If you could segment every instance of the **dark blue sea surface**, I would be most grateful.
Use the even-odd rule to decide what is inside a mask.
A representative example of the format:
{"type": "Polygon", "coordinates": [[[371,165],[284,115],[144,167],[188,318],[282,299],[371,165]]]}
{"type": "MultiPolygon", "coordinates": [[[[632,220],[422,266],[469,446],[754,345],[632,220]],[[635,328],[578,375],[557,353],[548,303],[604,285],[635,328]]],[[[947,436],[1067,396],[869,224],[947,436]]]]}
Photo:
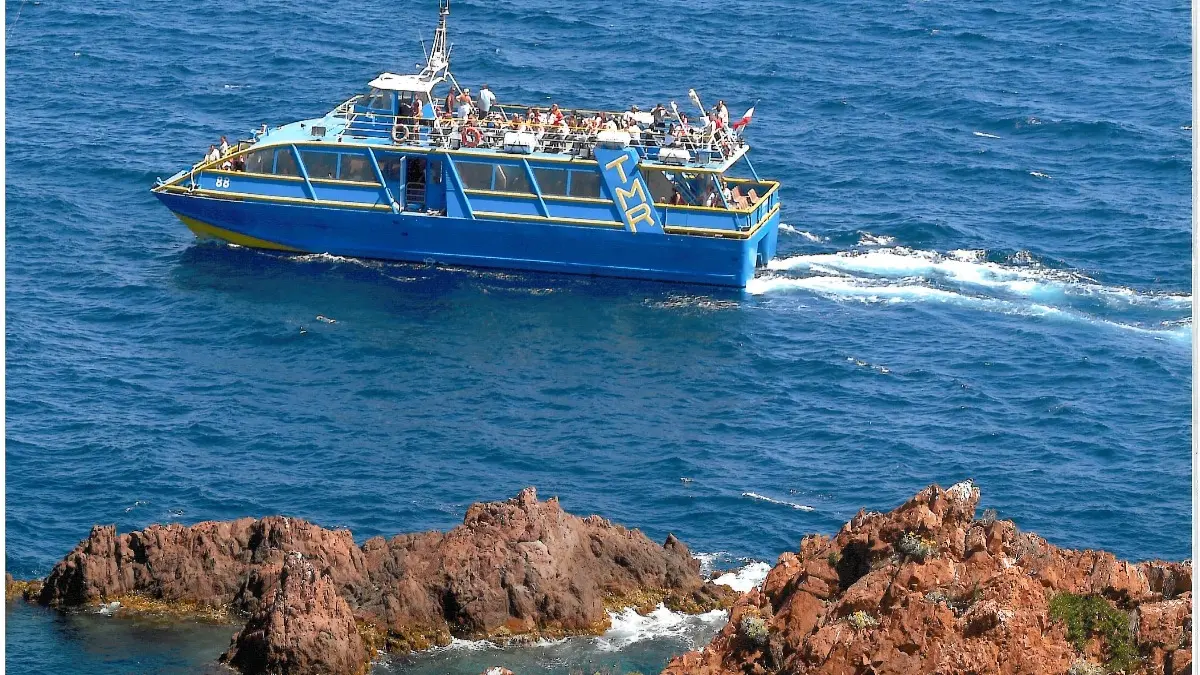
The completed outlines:
{"type": "MultiPolygon", "coordinates": [[[[464,87],[487,82],[503,101],[614,108],[686,100],[691,86],[710,104],[723,97],[734,116],[758,102],[748,134],[757,171],[784,182],[780,256],[743,292],[619,280],[403,265],[316,255],[286,257],[197,241],[148,191],[153,181],[192,163],[220,136],[325,113],[383,70],[411,71],[437,20],[433,2],[330,2],[68,3],[7,0],[7,412],[5,568],[18,577],[42,576],[98,522],[121,528],[282,513],[352,530],[357,538],[456,525],[470,502],[506,498],[530,484],[578,514],[598,513],[660,539],[674,531],[697,552],[770,561],[811,532],[832,532],[860,508],[890,509],[927,484],[976,479],[987,507],[1062,546],[1104,548],[1131,559],[1188,557],[1191,321],[1189,16],[1186,2],[1104,3],[1078,0],[757,2],[453,0],[453,69],[464,87]]],[[[206,672],[233,629],[151,627],[97,616],[70,617],[9,605],[6,664],[10,672],[206,672]]],[[[482,662],[514,660],[530,673],[623,660],[649,671],[692,642],[660,639],[493,654],[466,649],[385,664],[389,672],[480,672],[482,662]]]]}

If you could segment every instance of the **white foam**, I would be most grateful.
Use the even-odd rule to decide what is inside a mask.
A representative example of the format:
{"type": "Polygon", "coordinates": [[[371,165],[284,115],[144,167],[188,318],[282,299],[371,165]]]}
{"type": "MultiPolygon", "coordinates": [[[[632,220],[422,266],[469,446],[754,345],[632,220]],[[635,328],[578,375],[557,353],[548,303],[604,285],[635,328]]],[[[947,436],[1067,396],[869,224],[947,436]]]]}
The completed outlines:
{"type": "Polygon", "coordinates": [[[978,131],[973,132],[975,136],[984,138],[995,139],[999,139],[1000,136],[978,131]]]}
{"type": "Polygon", "coordinates": [[[779,230],[787,234],[794,234],[812,242],[824,242],[829,240],[827,238],[807,231],[800,230],[789,224],[784,223],[780,223],[779,230]]]}
{"type": "Polygon", "coordinates": [[[634,609],[630,608],[617,612],[610,612],[611,628],[596,640],[597,647],[604,651],[615,651],[625,648],[634,643],[646,640],[665,637],[683,638],[691,643],[690,636],[694,634],[706,633],[727,620],[727,612],[723,610],[716,610],[696,615],[689,615],[667,609],[664,605],[660,604],[647,615],[641,615],[634,609]]]}
{"type": "Polygon", "coordinates": [[[810,506],[795,503],[783,500],[779,500],[753,492],[743,492],[741,496],[748,498],[769,503],[785,506],[798,510],[807,511],[811,512],[815,509],[810,506]]]}
{"type": "Polygon", "coordinates": [[[887,235],[874,235],[864,231],[860,236],[858,243],[859,246],[889,246],[895,243],[895,238],[887,235]]]}
{"type": "Polygon", "coordinates": [[[727,586],[740,593],[746,593],[752,589],[761,587],[771,569],[771,565],[765,562],[755,561],[741,568],[722,575],[713,580],[713,583],[727,586]]]}
{"type": "Polygon", "coordinates": [[[987,251],[968,249],[954,250],[944,253],[893,247],[796,256],[771,261],[767,268],[773,272],[749,281],[745,291],[753,295],[772,295],[803,291],[838,301],[871,304],[942,303],[1013,315],[1048,317],[1106,325],[1149,336],[1157,340],[1190,341],[1192,335],[1191,294],[1140,291],[1120,286],[1106,285],[1076,271],[1046,268],[1026,251],[1009,256],[1006,263],[988,261],[987,251]]]}
{"type": "Polygon", "coordinates": [[[367,262],[356,258],[340,256],[332,254],[326,253],[307,254],[291,256],[291,259],[300,262],[346,263],[356,264],[363,266],[371,266],[367,262]]]}
{"type": "Polygon", "coordinates": [[[1037,178],[1047,179],[1052,178],[1051,176],[1042,172],[1036,171],[1030,171],[1029,174],[1030,175],[1037,178]]]}
{"type": "Polygon", "coordinates": [[[959,294],[925,286],[897,284],[877,284],[865,283],[861,280],[847,277],[816,276],[800,278],[786,277],[761,277],[753,279],[746,287],[748,293],[755,295],[784,291],[803,290],[838,299],[848,299],[871,303],[885,302],[890,303],[912,301],[956,301],[964,297],[959,294]]]}
{"type": "MultiPolygon", "coordinates": [[[[825,254],[804,255],[772,260],[767,267],[772,270],[869,275],[877,278],[907,281],[900,288],[878,283],[878,279],[851,279],[835,282],[820,279],[799,285],[783,283],[784,287],[861,296],[896,297],[946,300],[963,294],[927,286],[927,281],[943,281],[962,287],[988,290],[1043,300],[1060,298],[1064,295],[1085,296],[1117,305],[1151,305],[1159,308],[1182,309],[1191,305],[1191,296],[1182,294],[1144,293],[1123,287],[1105,286],[1075,272],[1051,269],[1036,265],[1006,265],[987,261],[985,250],[955,250],[943,255],[935,252],[894,247],[867,251],[854,251],[825,254]],[[914,284],[922,287],[912,290],[914,284]]],[[[760,290],[770,290],[769,277],[764,277],[760,290]]],[[[785,277],[789,282],[797,279],[785,277]]]]}

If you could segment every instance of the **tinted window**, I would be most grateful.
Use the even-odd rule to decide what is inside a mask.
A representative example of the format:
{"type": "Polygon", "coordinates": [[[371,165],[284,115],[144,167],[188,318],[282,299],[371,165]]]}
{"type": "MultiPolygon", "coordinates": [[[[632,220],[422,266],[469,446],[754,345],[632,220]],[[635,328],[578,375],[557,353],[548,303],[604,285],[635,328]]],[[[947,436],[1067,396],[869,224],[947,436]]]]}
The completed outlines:
{"type": "Polygon", "coordinates": [[[276,163],[274,172],[276,175],[291,176],[299,176],[299,170],[292,151],[290,148],[279,148],[276,152],[276,163]]]}
{"type": "MultiPolygon", "coordinates": [[[[376,159],[379,164],[380,169],[386,181],[393,182],[397,182],[401,179],[402,171],[402,157],[393,155],[377,155],[376,159]]],[[[374,176],[370,179],[374,182],[374,176]]]]}
{"type": "Polygon", "coordinates": [[[301,157],[309,177],[312,178],[335,178],[337,174],[337,154],[324,152],[301,151],[301,157]]]}
{"type": "Polygon", "coordinates": [[[478,190],[491,190],[492,167],[490,164],[486,164],[467,162],[456,162],[455,165],[463,184],[464,188],[478,190]]]}
{"type": "Polygon", "coordinates": [[[254,151],[245,155],[246,165],[245,171],[253,173],[271,174],[272,170],[274,151],[270,149],[254,151]]]}
{"type": "Polygon", "coordinates": [[[386,112],[390,112],[392,108],[391,99],[392,97],[391,92],[377,89],[372,89],[370,93],[361,101],[361,104],[369,108],[386,112]]]}
{"type": "Polygon", "coordinates": [[[556,169],[535,168],[534,171],[538,186],[543,195],[552,196],[567,196],[566,181],[566,170],[556,169]]]}
{"type": "Polygon", "coordinates": [[[430,160],[428,164],[429,172],[428,182],[433,183],[442,183],[442,169],[441,162],[437,160],[430,160]]]}
{"type": "Polygon", "coordinates": [[[532,192],[524,167],[509,165],[496,165],[495,174],[494,190],[498,191],[528,194],[532,192]]]}
{"type": "Polygon", "coordinates": [[[339,178],[343,180],[367,182],[376,182],[376,178],[368,157],[364,155],[348,154],[343,154],[341,158],[341,165],[339,178]]]}
{"type": "Polygon", "coordinates": [[[662,203],[669,200],[674,194],[674,185],[664,172],[655,170],[643,170],[642,174],[646,181],[652,197],[652,200],[657,203],[662,203]]]}
{"type": "Polygon", "coordinates": [[[593,198],[600,198],[600,177],[598,173],[593,171],[571,171],[571,177],[570,196],[576,197],[593,198]]]}

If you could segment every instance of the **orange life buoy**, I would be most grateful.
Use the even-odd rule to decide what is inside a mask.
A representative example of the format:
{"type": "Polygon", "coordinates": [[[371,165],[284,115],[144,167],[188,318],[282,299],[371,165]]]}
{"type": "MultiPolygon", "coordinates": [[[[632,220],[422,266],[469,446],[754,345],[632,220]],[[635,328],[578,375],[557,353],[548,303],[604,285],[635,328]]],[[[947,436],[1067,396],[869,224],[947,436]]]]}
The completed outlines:
{"type": "Polygon", "coordinates": [[[391,133],[393,141],[397,144],[402,144],[408,137],[410,132],[408,126],[400,122],[396,122],[393,127],[391,133]]]}
{"type": "Polygon", "coordinates": [[[464,129],[463,130],[461,135],[462,145],[469,148],[473,148],[478,146],[482,140],[482,134],[480,130],[473,126],[469,126],[464,129]]]}

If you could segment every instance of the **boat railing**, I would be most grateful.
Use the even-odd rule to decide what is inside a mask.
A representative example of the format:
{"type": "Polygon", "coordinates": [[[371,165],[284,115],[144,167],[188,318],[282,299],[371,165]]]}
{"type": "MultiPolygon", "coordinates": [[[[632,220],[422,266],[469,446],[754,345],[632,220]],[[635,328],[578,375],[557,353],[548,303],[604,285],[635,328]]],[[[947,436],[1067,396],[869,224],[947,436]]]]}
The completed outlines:
{"type": "Polygon", "coordinates": [[[353,96],[337,106],[331,113],[331,116],[351,118],[353,115],[353,109],[356,102],[360,100],[363,96],[361,93],[357,95],[353,96]]]}
{"type": "MultiPolygon", "coordinates": [[[[456,149],[465,148],[504,150],[505,135],[511,132],[524,132],[526,142],[532,137],[533,147],[524,148],[528,152],[539,152],[588,157],[600,141],[598,136],[607,129],[595,125],[575,126],[560,124],[518,122],[494,114],[483,120],[468,120],[440,116],[436,118],[404,117],[379,113],[354,111],[351,103],[345,134],[350,137],[388,139],[400,146],[456,149]]],[[[630,134],[629,146],[638,151],[641,156],[657,159],[671,153],[661,153],[663,147],[687,151],[681,158],[671,157],[680,164],[702,165],[731,158],[746,143],[739,135],[723,130],[690,129],[673,133],[669,125],[654,125],[630,134]]]]}

